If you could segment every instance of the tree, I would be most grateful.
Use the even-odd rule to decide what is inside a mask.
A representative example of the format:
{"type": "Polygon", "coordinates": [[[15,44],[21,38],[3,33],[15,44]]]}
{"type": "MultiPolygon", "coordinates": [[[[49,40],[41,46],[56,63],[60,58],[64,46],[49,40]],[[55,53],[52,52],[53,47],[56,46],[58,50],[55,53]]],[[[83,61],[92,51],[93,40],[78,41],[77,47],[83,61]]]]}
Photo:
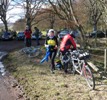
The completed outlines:
{"type": "Polygon", "coordinates": [[[13,30],[19,31],[23,31],[23,30],[25,27],[25,19],[20,19],[16,21],[13,26],[13,30]]]}
{"type": "Polygon", "coordinates": [[[6,17],[8,16],[6,14],[8,10],[9,4],[9,0],[1,0],[0,3],[0,18],[3,23],[5,27],[5,31],[8,32],[8,27],[6,17]]]}
{"type": "Polygon", "coordinates": [[[45,8],[40,11],[42,14],[37,16],[36,17],[36,21],[38,21],[37,26],[43,30],[44,30],[48,29],[53,28],[58,30],[64,28],[66,26],[65,21],[61,20],[52,10],[52,8],[48,7],[49,8],[45,8]]]}
{"type": "Polygon", "coordinates": [[[26,25],[29,25],[27,26],[32,27],[33,24],[34,26],[34,21],[36,24],[36,20],[35,18],[38,14],[42,14],[38,12],[42,9],[43,3],[44,5],[45,0],[23,0],[19,1],[15,0],[13,1],[15,2],[19,5],[23,7],[25,11],[26,25]]]}
{"type": "Polygon", "coordinates": [[[52,5],[53,9],[53,10],[55,13],[56,14],[60,17],[58,18],[62,18],[61,19],[66,21],[69,25],[73,23],[78,29],[81,33],[80,35],[81,41],[83,46],[84,44],[82,43],[86,43],[82,41],[84,41],[84,30],[82,26],[79,22],[78,18],[75,13],[74,6],[76,2],[76,0],[48,0],[51,5],[52,5]]]}
{"type": "Polygon", "coordinates": [[[89,20],[90,24],[94,25],[93,26],[93,31],[97,31],[97,25],[102,15],[102,13],[104,10],[104,8],[101,3],[100,0],[84,0],[84,5],[86,5],[86,8],[88,13],[87,13],[89,17],[89,20]]]}

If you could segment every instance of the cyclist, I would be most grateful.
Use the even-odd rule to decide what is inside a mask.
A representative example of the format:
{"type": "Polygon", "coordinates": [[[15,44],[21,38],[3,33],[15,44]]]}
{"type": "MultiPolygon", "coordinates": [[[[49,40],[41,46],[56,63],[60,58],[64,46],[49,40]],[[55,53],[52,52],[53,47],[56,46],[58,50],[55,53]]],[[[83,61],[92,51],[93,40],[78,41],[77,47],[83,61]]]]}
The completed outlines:
{"type": "Polygon", "coordinates": [[[63,61],[65,61],[64,66],[64,72],[67,73],[68,71],[67,70],[68,66],[67,59],[68,59],[65,55],[66,52],[70,49],[75,50],[76,48],[76,44],[73,38],[75,37],[75,35],[73,31],[70,32],[70,33],[64,36],[61,42],[60,47],[60,52],[62,53],[63,61]]]}
{"type": "Polygon", "coordinates": [[[57,38],[55,35],[55,33],[54,29],[50,29],[48,32],[45,42],[45,47],[49,48],[50,55],[51,65],[51,72],[54,73],[55,68],[55,64],[54,60],[56,56],[57,52],[58,43],[57,38]]]}

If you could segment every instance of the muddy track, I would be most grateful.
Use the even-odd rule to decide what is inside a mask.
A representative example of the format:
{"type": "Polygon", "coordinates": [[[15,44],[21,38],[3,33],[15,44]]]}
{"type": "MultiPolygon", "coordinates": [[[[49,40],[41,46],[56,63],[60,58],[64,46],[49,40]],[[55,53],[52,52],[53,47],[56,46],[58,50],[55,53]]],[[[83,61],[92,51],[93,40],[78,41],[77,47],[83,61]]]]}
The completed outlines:
{"type": "MultiPolygon", "coordinates": [[[[15,79],[13,79],[11,75],[7,75],[3,76],[0,74],[0,100],[25,100],[25,97],[23,97],[23,93],[20,92],[20,87],[19,89],[18,83],[15,87],[14,84],[15,79]]],[[[12,41],[0,41],[0,52],[3,51],[4,52],[5,51],[9,53],[10,52],[20,49],[24,47],[24,41],[10,40],[12,41]]],[[[36,40],[32,40],[32,46],[36,46],[36,40]]],[[[40,40],[40,45],[43,45],[44,44],[44,40],[40,40]]]]}
{"type": "MultiPolygon", "coordinates": [[[[3,51],[10,52],[24,47],[25,45],[24,46],[24,41],[10,40],[12,41],[0,41],[0,51],[3,51]]],[[[36,40],[32,40],[32,46],[36,46],[36,40]]],[[[44,44],[44,40],[42,40],[44,39],[40,40],[40,45],[43,45],[44,44]]]]}

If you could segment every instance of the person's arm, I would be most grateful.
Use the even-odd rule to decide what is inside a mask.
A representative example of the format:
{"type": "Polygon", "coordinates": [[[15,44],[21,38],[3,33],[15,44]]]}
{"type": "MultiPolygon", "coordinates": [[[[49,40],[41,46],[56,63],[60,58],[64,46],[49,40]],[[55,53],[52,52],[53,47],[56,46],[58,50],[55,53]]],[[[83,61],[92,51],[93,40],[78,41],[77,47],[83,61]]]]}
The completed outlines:
{"type": "Polygon", "coordinates": [[[25,38],[26,36],[26,29],[24,32],[25,38]]]}
{"type": "Polygon", "coordinates": [[[57,47],[58,46],[58,42],[57,37],[55,37],[56,41],[55,39],[56,43],[57,47]]]}
{"type": "Polygon", "coordinates": [[[30,34],[32,34],[32,30],[30,29],[29,28],[30,34]]]}
{"type": "Polygon", "coordinates": [[[45,47],[49,47],[48,42],[47,44],[48,38],[47,36],[45,42],[45,47]]]}
{"type": "Polygon", "coordinates": [[[58,41],[56,35],[55,37],[55,43],[56,41],[55,49],[59,48],[58,47],[58,41]]]}
{"type": "Polygon", "coordinates": [[[76,44],[73,38],[71,36],[70,40],[72,44],[74,50],[75,48],[76,50],[76,44]]]}

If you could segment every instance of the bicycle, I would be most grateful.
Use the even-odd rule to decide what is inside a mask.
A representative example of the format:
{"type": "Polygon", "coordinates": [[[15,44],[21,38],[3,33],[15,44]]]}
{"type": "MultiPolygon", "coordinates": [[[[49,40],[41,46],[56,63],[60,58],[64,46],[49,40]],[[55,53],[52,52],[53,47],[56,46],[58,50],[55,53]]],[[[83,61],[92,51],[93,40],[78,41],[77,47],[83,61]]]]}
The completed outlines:
{"type": "Polygon", "coordinates": [[[91,73],[91,68],[90,70],[88,63],[87,65],[87,60],[85,59],[89,58],[89,53],[88,52],[84,52],[80,50],[76,50],[72,51],[70,50],[67,52],[66,53],[64,56],[68,57],[68,58],[65,62],[62,58],[64,57],[60,57],[61,60],[64,65],[64,63],[68,63],[68,64],[72,73],[75,75],[76,72],[82,76],[84,76],[85,79],[89,87],[94,90],[95,88],[95,81],[92,71],[91,73]]]}
{"type": "Polygon", "coordinates": [[[28,55],[28,57],[32,58],[35,57],[39,56],[41,52],[41,51],[40,47],[34,47],[30,46],[32,47],[26,47],[21,49],[21,53],[22,52],[28,55]]]}

